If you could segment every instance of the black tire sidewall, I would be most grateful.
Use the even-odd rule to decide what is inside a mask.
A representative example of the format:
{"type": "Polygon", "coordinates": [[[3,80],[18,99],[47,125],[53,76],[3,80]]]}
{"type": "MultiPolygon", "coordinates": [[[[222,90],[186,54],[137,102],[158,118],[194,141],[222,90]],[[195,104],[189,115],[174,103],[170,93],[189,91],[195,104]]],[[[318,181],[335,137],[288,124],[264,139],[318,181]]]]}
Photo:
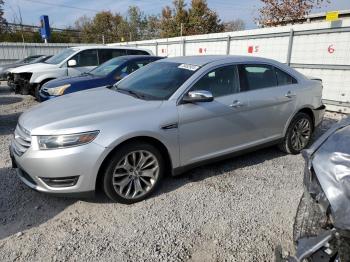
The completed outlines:
{"type": "Polygon", "coordinates": [[[35,87],[34,94],[34,95],[37,101],[40,102],[41,102],[40,96],[39,93],[41,89],[42,85],[38,85],[35,87]]]}
{"type": "Polygon", "coordinates": [[[143,200],[150,196],[155,190],[159,187],[165,172],[165,164],[164,159],[159,150],[154,146],[148,143],[140,142],[136,143],[131,143],[124,145],[117,149],[112,156],[108,161],[107,167],[105,170],[102,183],[103,183],[103,188],[107,196],[113,201],[125,204],[130,204],[138,202],[143,200]],[[158,178],[155,184],[151,190],[144,195],[138,198],[132,199],[128,199],[124,198],[118,194],[116,192],[113,186],[112,182],[113,176],[113,172],[115,167],[122,158],[127,154],[133,151],[137,151],[138,150],[145,150],[150,152],[157,158],[159,165],[159,173],[158,178]]]}
{"type": "Polygon", "coordinates": [[[311,117],[304,113],[300,112],[296,114],[292,120],[288,128],[285,139],[286,146],[288,150],[291,154],[298,154],[305,148],[310,144],[311,138],[313,131],[313,123],[311,117]],[[291,139],[292,135],[293,129],[297,122],[301,120],[302,119],[306,119],[309,121],[311,129],[310,137],[308,142],[305,147],[301,150],[298,151],[293,148],[291,139]]]}

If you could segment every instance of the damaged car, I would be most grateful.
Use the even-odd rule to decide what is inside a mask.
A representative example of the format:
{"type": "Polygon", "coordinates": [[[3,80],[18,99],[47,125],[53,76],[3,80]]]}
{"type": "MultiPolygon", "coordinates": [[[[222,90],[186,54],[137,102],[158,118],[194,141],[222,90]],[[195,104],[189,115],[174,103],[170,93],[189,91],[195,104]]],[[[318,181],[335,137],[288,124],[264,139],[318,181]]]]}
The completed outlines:
{"type": "Polygon", "coordinates": [[[304,185],[305,189],[298,208],[295,220],[294,229],[294,239],[297,245],[297,253],[295,257],[291,257],[288,261],[320,261],[331,262],[329,261],[350,262],[350,118],[346,118],[336,124],[322,136],[308,149],[302,152],[306,163],[304,175],[304,185]]]}
{"type": "Polygon", "coordinates": [[[68,48],[55,55],[44,62],[23,66],[10,70],[11,78],[8,84],[18,93],[25,95],[30,94],[38,98],[41,87],[47,82],[54,79],[70,76],[77,76],[85,72],[91,71],[93,69],[97,66],[115,57],[126,55],[148,55],[153,54],[149,51],[130,47],[117,47],[101,45],[102,46],[80,46],[68,48]]]}

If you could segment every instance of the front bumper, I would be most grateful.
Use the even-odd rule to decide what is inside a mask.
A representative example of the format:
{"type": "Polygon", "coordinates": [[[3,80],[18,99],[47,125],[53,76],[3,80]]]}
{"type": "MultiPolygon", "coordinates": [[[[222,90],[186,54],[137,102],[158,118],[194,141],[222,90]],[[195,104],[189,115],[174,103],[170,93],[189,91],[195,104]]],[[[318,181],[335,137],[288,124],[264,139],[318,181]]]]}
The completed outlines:
{"type": "Polygon", "coordinates": [[[31,146],[22,156],[18,156],[13,149],[13,141],[10,147],[10,154],[13,162],[13,166],[17,168],[17,173],[20,179],[28,186],[36,191],[58,195],[73,195],[77,194],[81,195],[88,194],[94,191],[96,182],[97,174],[102,161],[105,148],[93,142],[85,145],[63,149],[51,150],[34,150],[31,146]],[[46,184],[42,178],[59,178],[72,177],[74,176],[79,176],[78,180],[74,186],[62,187],[51,187],[46,184]]]}
{"type": "Polygon", "coordinates": [[[39,93],[40,101],[43,101],[41,102],[52,99],[57,97],[59,96],[51,96],[43,91],[41,89],[39,93]]]}

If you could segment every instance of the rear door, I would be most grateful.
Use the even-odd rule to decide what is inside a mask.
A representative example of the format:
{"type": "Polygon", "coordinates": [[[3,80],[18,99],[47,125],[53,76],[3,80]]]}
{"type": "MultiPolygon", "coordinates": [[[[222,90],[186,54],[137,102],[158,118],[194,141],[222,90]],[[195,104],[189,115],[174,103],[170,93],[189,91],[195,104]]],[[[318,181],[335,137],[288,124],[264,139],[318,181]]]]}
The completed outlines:
{"type": "Polygon", "coordinates": [[[281,70],[269,64],[242,64],[238,66],[239,70],[241,93],[245,93],[249,98],[249,107],[250,117],[255,126],[254,129],[255,130],[253,139],[262,142],[276,139],[282,137],[286,123],[295,110],[296,106],[296,99],[295,95],[297,86],[296,84],[296,80],[281,70]]]}

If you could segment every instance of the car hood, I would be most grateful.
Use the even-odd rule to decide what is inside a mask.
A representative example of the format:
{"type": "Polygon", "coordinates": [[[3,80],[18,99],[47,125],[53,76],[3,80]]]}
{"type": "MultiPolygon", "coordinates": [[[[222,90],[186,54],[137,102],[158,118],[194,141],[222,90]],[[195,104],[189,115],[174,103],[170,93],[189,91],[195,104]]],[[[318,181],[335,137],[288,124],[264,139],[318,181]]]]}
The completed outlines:
{"type": "Polygon", "coordinates": [[[12,73],[16,73],[33,72],[37,72],[45,70],[55,69],[59,66],[54,64],[40,63],[33,63],[35,64],[30,64],[22,66],[15,68],[10,71],[12,73]]]}
{"type": "Polygon", "coordinates": [[[105,77],[90,75],[79,75],[81,76],[71,77],[66,77],[53,80],[49,81],[46,85],[45,83],[45,88],[52,88],[60,86],[67,84],[72,84],[70,85],[78,84],[82,84],[89,85],[87,86],[93,85],[100,80],[104,80],[106,78],[105,77]]]}
{"type": "Polygon", "coordinates": [[[316,141],[309,149],[305,151],[304,155],[306,159],[312,162],[312,166],[319,182],[330,204],[336,227],[341,229],[350,230],[350,157],[350,116],[335,125],[316,141]]]}
{"type": "Polygon", "coordinates": [[[149,101],[141,100],[131,96],[103,87],[70,94],[50,100],[35,106],[21,115],[19,119],[19,124],[33,135],[64,134],[74,133],[95,130],[99,130],[100,124],[112,121],[118,121],[118,117],[126,117],[130,120],[133,114],[145,113],[148,110],[155,110],[161,105],[162,101],[149,101]]]}

